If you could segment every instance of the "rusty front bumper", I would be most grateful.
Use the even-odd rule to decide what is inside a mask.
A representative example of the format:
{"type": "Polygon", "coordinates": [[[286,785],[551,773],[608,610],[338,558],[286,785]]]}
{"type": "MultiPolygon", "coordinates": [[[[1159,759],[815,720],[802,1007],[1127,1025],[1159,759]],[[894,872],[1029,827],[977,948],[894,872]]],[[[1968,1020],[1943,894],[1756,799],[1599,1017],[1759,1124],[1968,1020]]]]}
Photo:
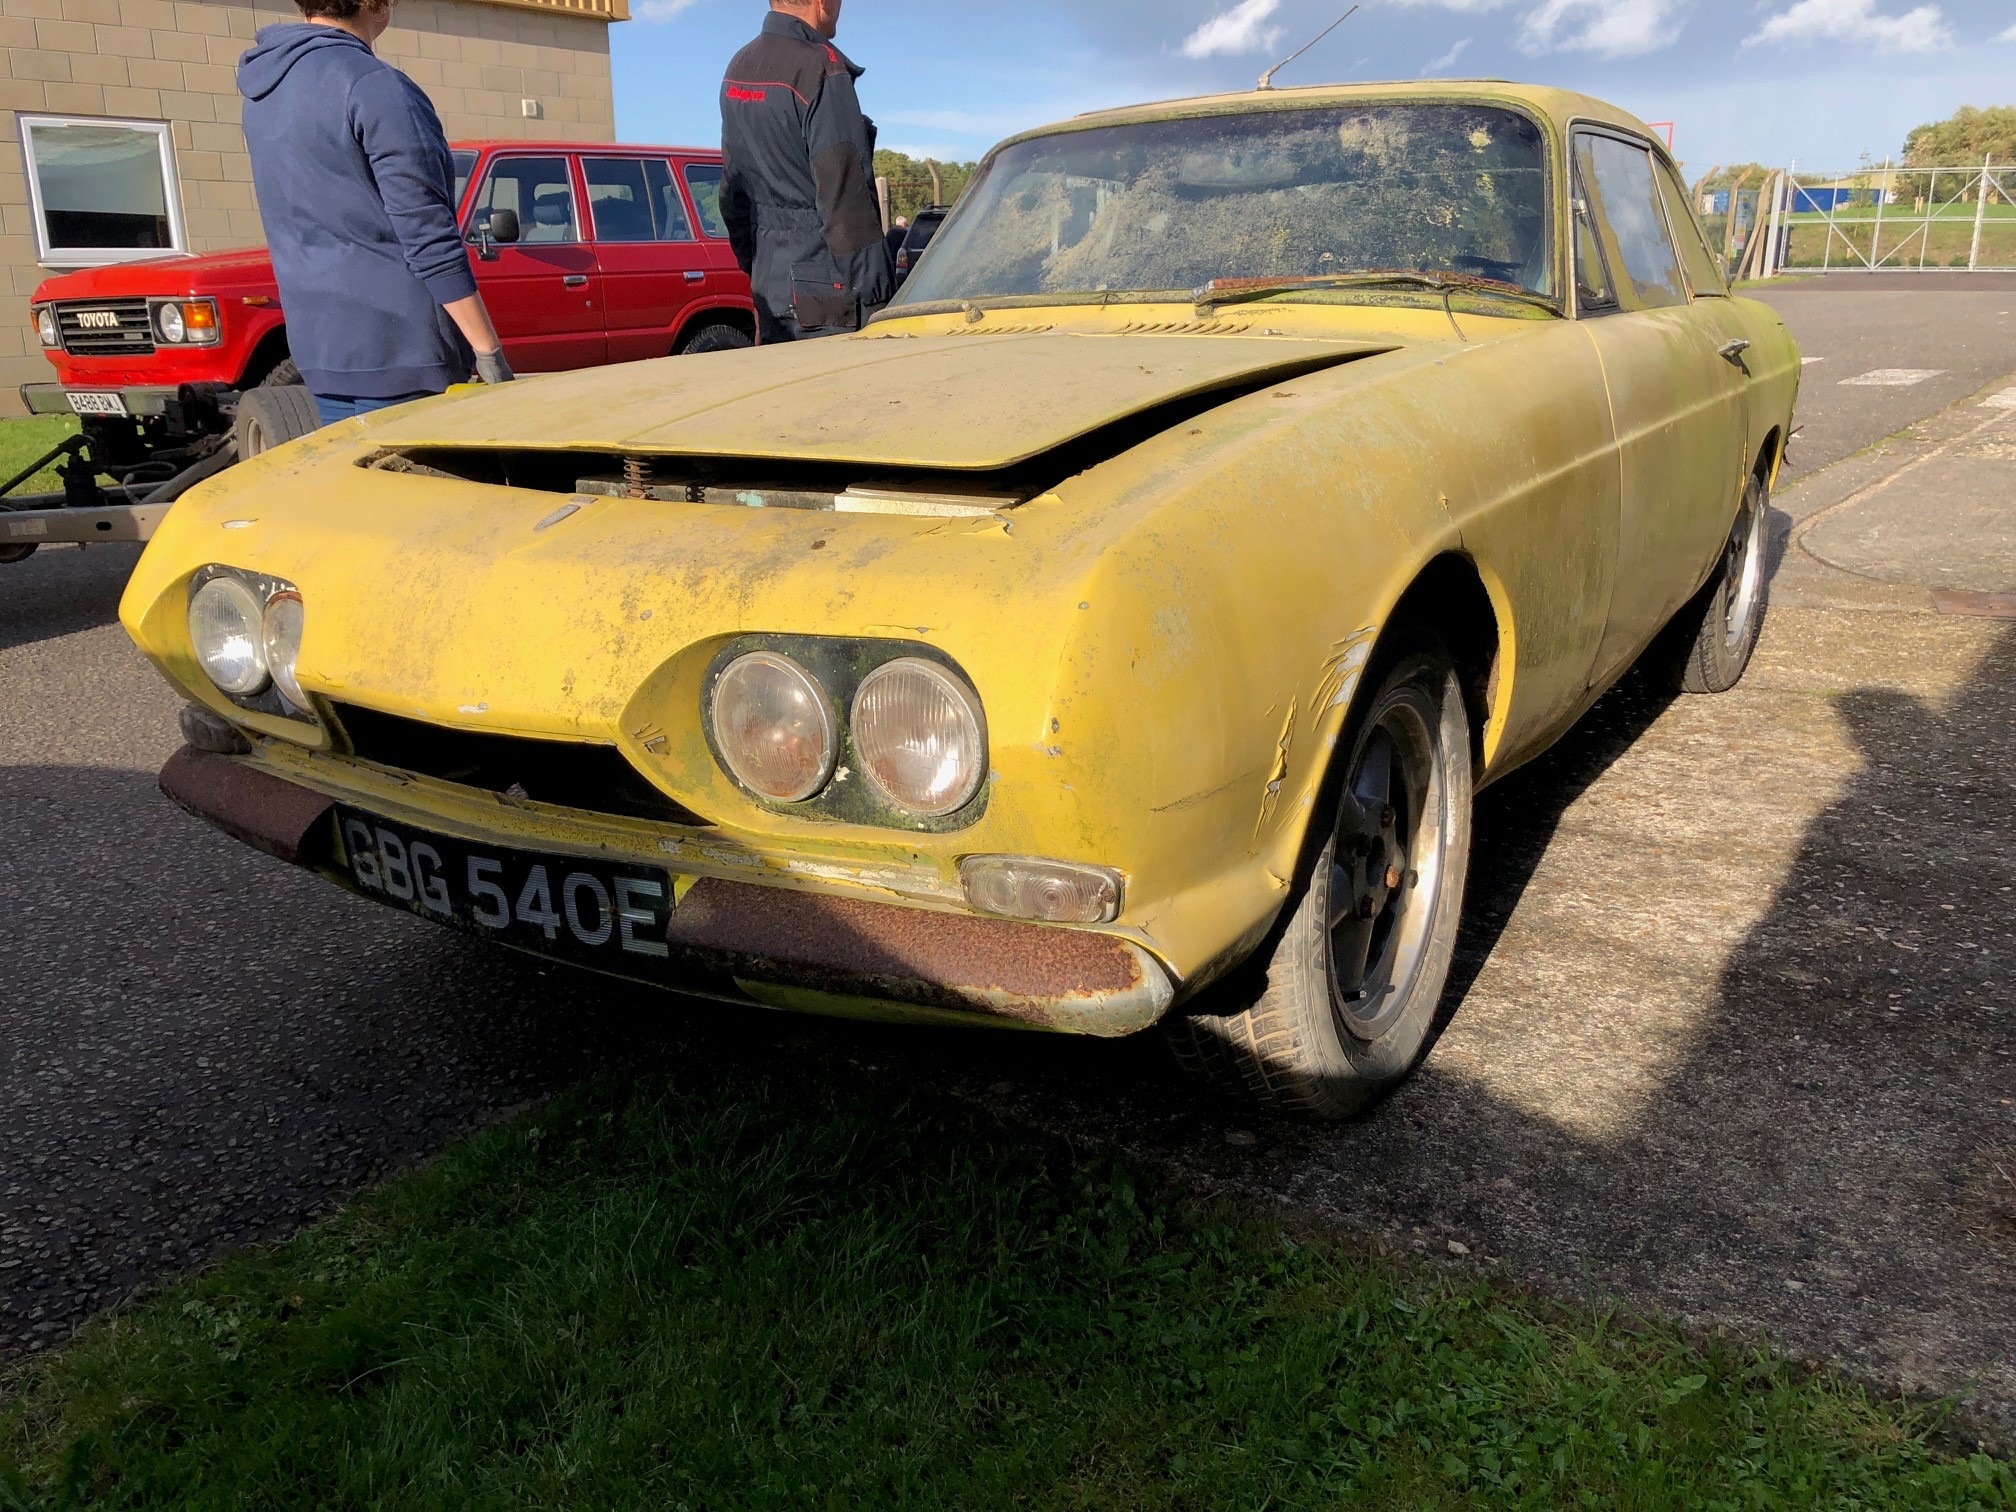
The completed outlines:
{"type": "MultiPolygon", "coordinates": [[[[805,1011],[870,1016],[879,1004],[920,1017],[976,1016],[1030,1028],[1117,1038],[1147,1028],[1164,1016],[1174,994],[1167,972],[1135,943],[1108,935],[704,877],[687,888],[668,925],[669,970],[648,980],[680,990],[805,1011]]],[[[160,787],[175,803],[257,850],[343,882],[336,860],[334,799],[236,759],[184,747],[162,768],[160,787]]]]}

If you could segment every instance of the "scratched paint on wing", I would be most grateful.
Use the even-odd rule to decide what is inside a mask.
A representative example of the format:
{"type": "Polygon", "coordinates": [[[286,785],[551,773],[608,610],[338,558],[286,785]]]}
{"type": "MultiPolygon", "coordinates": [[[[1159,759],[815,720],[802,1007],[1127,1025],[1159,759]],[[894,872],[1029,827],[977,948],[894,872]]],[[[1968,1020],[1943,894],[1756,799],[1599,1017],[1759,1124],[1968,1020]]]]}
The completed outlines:
{"type": "Polygon", "coordinates": [[[1258,847],[1262,835],[1278,804],[1289,771],[1289,754],[1295,735],[1299,709],[1298,702],[1291,700],[1283,730],[1279,739],[1275,763],[1263,793],[1262,802],[1253,837],[1254,847],[1258,847]]]}

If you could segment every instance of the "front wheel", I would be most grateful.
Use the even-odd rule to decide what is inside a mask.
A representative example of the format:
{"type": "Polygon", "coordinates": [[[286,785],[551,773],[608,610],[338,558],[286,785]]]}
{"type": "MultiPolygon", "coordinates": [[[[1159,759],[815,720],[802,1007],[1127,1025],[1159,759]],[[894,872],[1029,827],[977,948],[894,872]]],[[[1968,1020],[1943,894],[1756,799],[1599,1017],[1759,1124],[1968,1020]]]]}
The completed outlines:
{"type": "Polygon", "coordinates": [[[309,434],[320,427],[320,418],[313,396],[305,386],[256,387],[241,394],[234,426],[234,438],[238,459],[248,460],[264,452],[309,434]]]}
{"type": "Polygon", "coordinates": [[[1231,1093],[1279,1111],[1332,1120],[1361,1114],[1406,1079],[1426,1051],[1448,975],[1463,903],[1471,839],[1472,789],[1471,728],[1453,662],[1438,637],[1417,632],[1383,662],[1386,674],[1352,726],[1330,829],[1305,890],[1271,954],[1259,998],[1241,1012],[1179,1019],[1167,1031],[1173,1051],[1185,1068],[1231,1093]]]}
{"type": "Polygon", "coordinates": [[[1675,691],[1691,694],[1719,694],[1733,689],[1743,679],[1759,639],[1768,606],[1768,539],[1769,489],[1763,477],[1752,475],[1747,483],[1719,565],[1707,585],[1675,615],[1656,643],[1652,660],[1675,691]]]}
{"type": "Polygon", "coordinates": [[[754,345],[753,337],[736,326],[724,323],[714,323],[702,327],[680,344],[675,355],[690,355],[708,352],[747,348],[754,345]]]}

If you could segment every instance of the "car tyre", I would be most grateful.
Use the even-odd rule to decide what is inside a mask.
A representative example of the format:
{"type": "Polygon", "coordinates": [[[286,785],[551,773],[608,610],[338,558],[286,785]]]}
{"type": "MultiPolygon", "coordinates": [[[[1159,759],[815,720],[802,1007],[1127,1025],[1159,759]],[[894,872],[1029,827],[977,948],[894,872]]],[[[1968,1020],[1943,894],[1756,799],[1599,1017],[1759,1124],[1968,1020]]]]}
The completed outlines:
{"type": "Polygon", "coordinates": [[[1676,692],[1701,695],[1729,692],[1743,679],[1753,655],[1767,614],[1769,590],[1768,551],[1769,487],[1762,475],[1749,478],[1720,563],[1707,585],[1673,618],[1655,646],[1651,661],[1676,692]]]}
{"type": "Polygon", "coordinates": [[[1165,1033],[1183,1068],[1223,1091],[1275,1111],[1322,1119],[1346,1119],[1364,1113],[1409,1076],[1430,1045],[1460,923],[1470,853],[1473,788],[1472,729],[1453,661],[1439,638],[1427,632],[1404,633],[1367,679],[1375,690],[1360,706],[1339,748],[1346,757],[1328,818],[1330,829],[1307,882],[1242,1012],[1191,1016],[1169,1023],[1165,1033]]]}
{"type": "Polygon", "coordinates": [[[281,360],[259,380],[258,387],[280,387],[299,386],[303,384],[302,374],[293,358],[289,357],[281,360]]]}
{"type": "Polygon", "coordinates": [[[296,385],[280,387],[259,387],[241,394],[233,431],[238,458],[242,461],[307,435],[320,428],[320,417],[312,395],[306,387],[296,385]]]}
{"type": "Polygon", "coordinates": [[[753,337],[736,326],[724,323],[716,323],[702,327],[683,342],[675,355],[689,355],[708,352],[748,348],[754,345],[753,337]]]}

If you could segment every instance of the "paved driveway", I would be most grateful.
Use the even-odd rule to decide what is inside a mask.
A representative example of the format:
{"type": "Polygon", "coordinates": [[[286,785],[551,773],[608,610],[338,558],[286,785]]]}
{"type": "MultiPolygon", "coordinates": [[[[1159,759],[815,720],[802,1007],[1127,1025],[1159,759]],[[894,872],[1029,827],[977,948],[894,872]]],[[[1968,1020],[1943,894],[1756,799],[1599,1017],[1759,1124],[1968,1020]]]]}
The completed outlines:
{"type": "MultiPolygon", "coordinates": [[[[1753,1329],[1915,1389],[1952,1390],[1980,1371],[1987,1419],[2016,1423],[2016,1200],[1996,1171],[2016,1159],[2016,1078],[2007,1003],[2014,871],[2010,628],[1924,613],[1923,597],[1826,566],[1799,548],[1780,576],[1781,605],[1752,678],[1731,698],[1670,703],[1642,688],[1620,689],[1552,756],[1485,796],[1455,1018],[1420,1080],[1364,1124],[1341,1130],[1261,1126],[1176,1082],[1152,1042],[1114,1046],[763,1021],[738,1032],[698,1029],[680,1001],[547,971],[351,901],[207,832],[153,794],[151,772],[172,748],[173,699],[111,623],[128,553],[49,552],[0,574],[0,1350],[44,1345],[132,1285],[293,1225],[381,1171],[653,1039],[675,1054],[817,1054],[958,1087],[1021,1118],[1127,1144],[1213,1180],[1277,1196],[1393,1245],[1448,1255],[1578,1295],[1585,1289],[1753,1329]]],[[[1809,345],[1808,462],[1862,448],[1946,402],[1952,386],[2016,368],[2016,337],[1963,365],[1949,353],[1986,336],[1979,291],[1846,296],[1803,285],[1773,296],[1809,345]],[[1962,374],[1878,394],[1814,377],[1863,364],[1962,374]],[[1861,345],[1888,321],[1895,345],[1861,345]]],[[[1780,501],[1802,521],[1858,508],[1830,479],[1874,491],[1939,437],[1857,458],[1780,501]]]]}

